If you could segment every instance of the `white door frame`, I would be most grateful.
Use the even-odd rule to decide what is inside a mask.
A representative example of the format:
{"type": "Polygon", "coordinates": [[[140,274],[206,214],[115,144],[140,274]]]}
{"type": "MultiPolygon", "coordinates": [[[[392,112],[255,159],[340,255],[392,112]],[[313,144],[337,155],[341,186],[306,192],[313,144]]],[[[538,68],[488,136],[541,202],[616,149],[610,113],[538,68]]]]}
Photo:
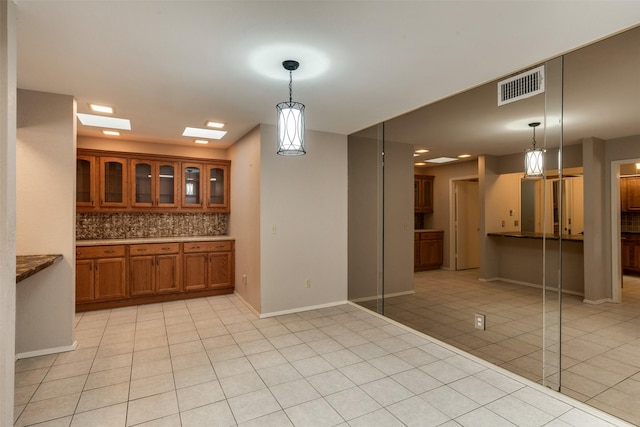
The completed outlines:
{"type": "Polygon", "coordinates": [[[472,175],[449,178],[449,256],[449,270],[456,271],[457,266],[456,253],[456,237],[457,233],[455,221],[456,208],[455,201],[455,181],[466,181],[475,179],[479,179],[479,175],[472,175]]]}

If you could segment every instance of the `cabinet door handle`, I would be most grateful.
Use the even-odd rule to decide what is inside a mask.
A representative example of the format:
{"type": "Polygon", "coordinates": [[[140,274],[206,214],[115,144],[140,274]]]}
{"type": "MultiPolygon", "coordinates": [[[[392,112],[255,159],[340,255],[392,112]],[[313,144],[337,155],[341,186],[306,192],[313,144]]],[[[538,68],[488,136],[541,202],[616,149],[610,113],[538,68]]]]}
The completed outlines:
{"type": "Polygon", "coordinates": [[[164,251],[168,251],[172,249],[169,247],[163,247],[162,250],[164,251]]]}
{"type": "Polygon", "coordinates": [[[114,250],[105,250],[104,252],[108,254],[111,254],[115,252],[114,250]]]}
{"type": "Polygon", "coordinates": [[[215,249],[220,249],[225,247],[225,245],[217,245],[216,244],[215,249]]]}
{"type": "Polygon", "coordinates": [[[77,251],[76,253],[77,257],[79,255],[85,254],[83,252],[79,251],[77,251]]]}
{"type": "Polygon", "coordinates": [[[137,251],[139,252],[143,252],[148,250],[145,248],[138,248],[137,251]]]}
{"type": "Polygon", "coordinates": [[[200,249],[200,246],[193,246],[189,249],[200,249]]]}

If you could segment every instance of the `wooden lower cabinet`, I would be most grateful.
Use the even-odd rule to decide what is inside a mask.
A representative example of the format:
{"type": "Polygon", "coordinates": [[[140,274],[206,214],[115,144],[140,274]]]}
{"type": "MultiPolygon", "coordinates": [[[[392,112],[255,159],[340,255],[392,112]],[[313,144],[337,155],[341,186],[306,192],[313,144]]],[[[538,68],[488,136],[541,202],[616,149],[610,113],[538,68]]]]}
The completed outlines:
{"type": "Polygon", "coordinates": [[[116,246],[97,246],[76,249],[76,303],[87,303],[102,300],[109,300],[127,297],[126,280],[126,248],[123,244],[116,246]]]}
{"type": "Polygon", "coordinates": [[[180,252],[179,243],[163,244],[152,244],[130,245],[129,270],[129,287],[131,296],[154,295],[165,293],[180,292],[180,252]]]}
{"type": "Polygon", "coordinates": [[[634,233],[622,233],[621,250],[621,260],[623,272],[630,274],[636,275],[640,274],[640,234],[634,233]]]}
{"type": "Polygon", "coordinates": [[[422,231],[414,233],[414,271],[419,271],[437,269],[443,264],[443,231],[422,231]]]}
{"type": "Polygon", "coordinates": [[[225,241],[223,242],[201,242],[184,245],[183,266],[184,264],[184,277],[183,281],[185,291],[189,291],[211,289],[218,289],[232,287],[234,283],[234,258],[233,241],[225,241]]]}
{"type": "Polygon", "coordinates": [[[83,311],[206,296],[232,293],[234,286],[234,241],[223,241],[188,243],[159,243],[130,245],[77,247],[76,256],[76,311],[83,311]]]}

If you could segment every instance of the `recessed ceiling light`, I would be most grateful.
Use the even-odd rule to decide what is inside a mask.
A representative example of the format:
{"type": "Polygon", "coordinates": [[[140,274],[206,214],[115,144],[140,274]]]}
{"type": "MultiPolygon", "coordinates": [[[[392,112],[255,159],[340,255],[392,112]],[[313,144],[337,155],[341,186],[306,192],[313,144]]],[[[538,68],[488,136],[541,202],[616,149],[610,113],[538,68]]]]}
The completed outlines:
{"type": "Polygon", "coordinates": [[[108,117],[81,113],[77,113],[77,116],[80,121],[82,125],[116,129],[125,130],[131,130],[131,125],[129,120],[120,118],[108,117]]]}
{"type": "Polygon", "coordinates": [[[219,129],[224,127],[225,125],[224,123],[212,121],[207,121],[206,124],[206,126],[219,129]]]}
{"type": "Polygon", "coordinates": [[[417,162],[416,161],[415,166],[424,166],[427,164],[424,162],[417,162]]]}
{"type": "Polygon", "coordinates": [[[417,153],[414,153],[413,155],[414,157],[418,157],[421,155],[417,153]]]}
{"type": "Polygon", "coordinates": [[[201,138],[214,139],[219,140],[228,132],[224,131],[207,129],[198,128],[186,127],[182,135],[184,136],[191,137],[201,138]]]}
{"type": "Polygon", "coordinates": [[[468,158],[472,156],[469,154],[462,154],[457,157],[459,158],[468,158]]]}
{"type": "Polygon", "coordinates": [[[418,149],[420,150],[416,150],[415,153],[424,154],[422,153],[427,153],[430,151],[427,149],[418,149]]]}
{"type": "Polygon", "coordinates": [[[108,130],[102,130],[103,134],[111,136],[120,136],[120,132],[116,131],[108,130]]]}
{"type": "Polygon", "coordinates": [[[95,104],[89,104],[89,106],[92,111],[104,113],[109,114],[113,114],[114,112],[113,108],[108,106],[101,105],[95,104]]]}
{"type": "Polygon", "coordinates": [[[430,159],[426,160],[426,162],[433,163],[445,163],[455,161],[458,159],[454,158],[444,157],[440,157],[438,158],[430,159]]]}
{"type": "Polygon", "coordinates": [[[197,144],[207,144],[210,142],[207,140],[195,140],[194,142],[197,144]]]}
{"type": "Polygon", "coordinates": [[[636,165],[635,163],[636,169],[640,170],[640,163],[636,163],[636,165]]]}

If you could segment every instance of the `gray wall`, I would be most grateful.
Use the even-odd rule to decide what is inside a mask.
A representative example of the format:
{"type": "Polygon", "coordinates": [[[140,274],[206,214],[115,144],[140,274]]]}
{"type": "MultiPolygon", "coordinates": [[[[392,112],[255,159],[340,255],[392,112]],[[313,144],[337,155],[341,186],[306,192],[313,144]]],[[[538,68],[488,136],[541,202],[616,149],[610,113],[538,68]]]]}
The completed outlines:
{"type": "Polygon", "coordinates": [[[381,217],[380,213],[381,197],[378,187],[380,168],[379,148],[375,139],[362,138],[355,136],[349,136],[348,141],[348,286],[348,296],[350,300],[373,297],[377,295],[377,276],[382,267],[378,265],[378,253],[381,237],[378,232],[381,228],[381,217]]]}
{"type": "Polygon", "coordinates": [[[0,425],[5,426],[13,425],[15,350],[15,330],[16,272],[15,243],[16,199],[15,125],[16,119],[16,41],[15,6],[12,1],[0,1],[0,397],[0,425]]]}

